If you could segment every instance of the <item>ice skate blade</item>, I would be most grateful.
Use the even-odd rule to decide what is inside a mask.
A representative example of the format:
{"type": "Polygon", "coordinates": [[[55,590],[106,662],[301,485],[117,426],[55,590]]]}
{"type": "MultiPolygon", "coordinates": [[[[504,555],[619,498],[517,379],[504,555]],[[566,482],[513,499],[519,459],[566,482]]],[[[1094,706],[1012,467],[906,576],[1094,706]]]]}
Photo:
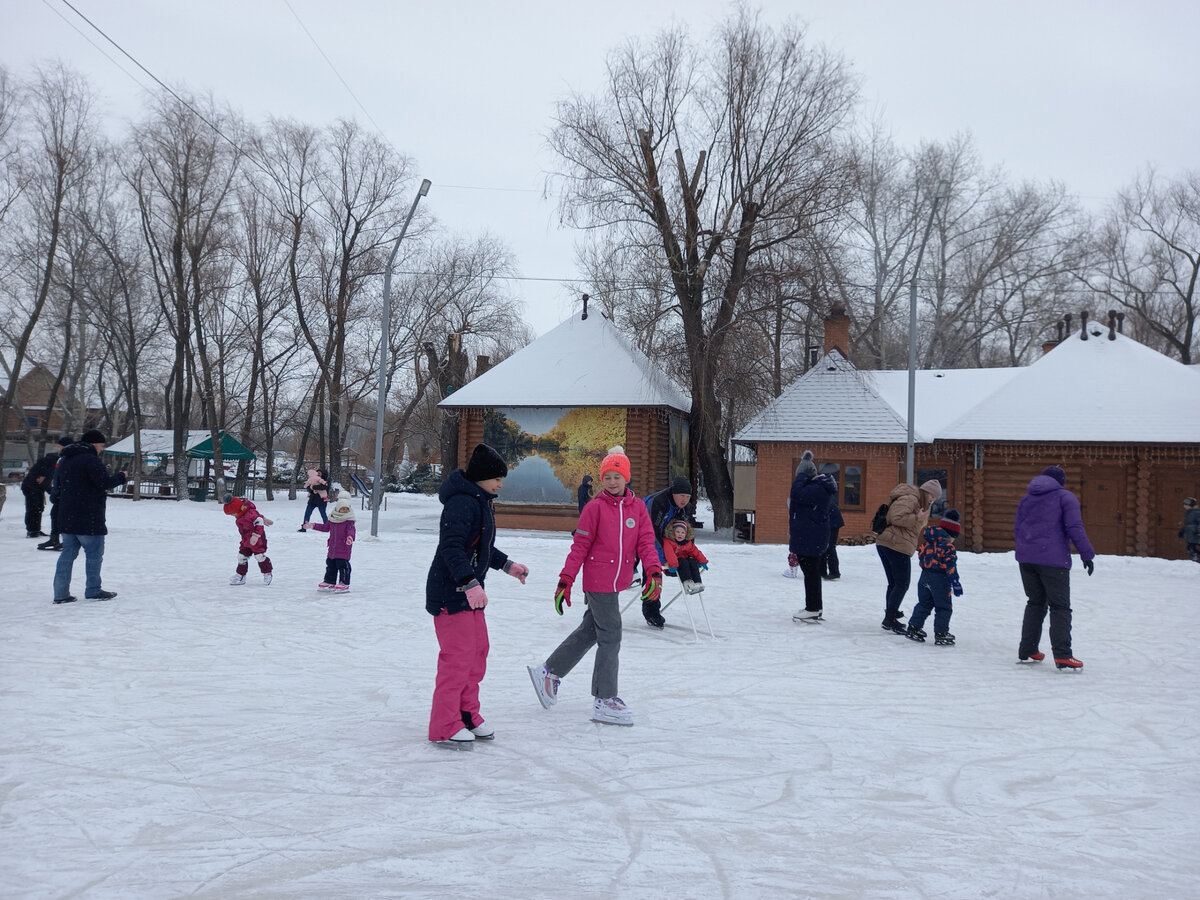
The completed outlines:
{"type": "Polygon", "coordinates": [[[591,721],[598,724],[609,725],[623,727],[631,727],[635,724],[631,721],[627,722],[621,722],[593,717],[592,716],[591,721]]]}
{"type": "Polygon", "coordinates": [[[473,751],[475,741],[463,741],[443,740],[431,742],[436,746],[442,747],[448,749],[458,751],[473,751]]]}

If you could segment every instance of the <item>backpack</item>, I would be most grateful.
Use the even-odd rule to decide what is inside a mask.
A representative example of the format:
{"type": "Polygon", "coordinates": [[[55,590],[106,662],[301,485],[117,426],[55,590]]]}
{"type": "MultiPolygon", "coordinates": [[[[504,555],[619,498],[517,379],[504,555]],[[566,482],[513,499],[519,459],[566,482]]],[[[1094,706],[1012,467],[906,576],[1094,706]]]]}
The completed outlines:
{"type": "Polygon", "coordinates": [[[887,526],[887,516],[889,509],[889,504],[885,504],[880,505],[873,517],[871,524],[871,529],[874,534],[878,535],[883,533],[887,526]]]}

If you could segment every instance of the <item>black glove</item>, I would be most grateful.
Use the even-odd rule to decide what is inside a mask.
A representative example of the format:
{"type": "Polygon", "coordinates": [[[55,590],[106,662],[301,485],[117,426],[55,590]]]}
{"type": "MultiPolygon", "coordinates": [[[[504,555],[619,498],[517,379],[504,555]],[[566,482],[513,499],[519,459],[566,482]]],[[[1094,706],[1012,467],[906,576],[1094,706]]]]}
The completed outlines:
{"type": "Polygon", "coordinates": [[[1089,576],[1093,574],[1094,569],[1094,565],[1093,560],[1087,560],[1082,563],[1089,576]]]}

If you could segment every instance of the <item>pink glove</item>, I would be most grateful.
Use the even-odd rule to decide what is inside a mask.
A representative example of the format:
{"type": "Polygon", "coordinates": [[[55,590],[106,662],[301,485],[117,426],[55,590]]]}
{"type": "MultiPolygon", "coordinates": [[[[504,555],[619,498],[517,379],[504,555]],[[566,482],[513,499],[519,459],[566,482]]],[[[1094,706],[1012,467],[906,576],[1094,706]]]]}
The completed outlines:
{"type": "Polygon", "coordinates": [[[485,607],[488,601],[483,587],[475,578],[465,586],[465,591],[468,603],[471,609],[481,609],[485,607]]]}
{"type": "Polygon", "coordinates": [[[252,533],[249,539],[249,544],[252,545],[256,544],[259,539],[259,535],[256,533],[252,533]]]}
{"type": "Polygon", "coordinates": [[[507,560],[503,567],[504,572],[518,579],[522,584],[526,584],[526,578],[529,573],[528,567],[522,564],[507,560]]]}
{"type": "Polygon", "coordinates": [[[798,556],[794,553],[788,553],[788,563],[789,567],[797,567],[799,564],[798,556]]]}

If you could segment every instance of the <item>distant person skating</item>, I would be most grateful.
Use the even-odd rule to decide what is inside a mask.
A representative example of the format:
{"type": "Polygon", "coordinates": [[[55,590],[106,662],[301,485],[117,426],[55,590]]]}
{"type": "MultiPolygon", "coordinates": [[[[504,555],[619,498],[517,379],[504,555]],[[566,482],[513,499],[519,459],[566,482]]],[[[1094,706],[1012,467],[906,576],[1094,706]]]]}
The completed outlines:
{"type": "Polygon", "coordinates": [[[805,606],[793,615],[793,620],[807,624],[817,623],[823,619],[823,606],[821,566],[829,542],[831,509],[834,504],[837,490],[836,482],[827,474],[819,474],[811,450],[806,450],[797,466],[788,501],[789,519],[789,565],[798,565],[803,575],[805,595],[805,606]]]}
{"type": "Polygon", "coordinates": [[[21,482],[21,490],[25,499],[25,525],[28,539],[48,536],[40,528],[47,495],[51,489],[51,480],[60,455],[56,452],[48,452],[36,461],[30,468],[21,482]]]}
{"type": "Polygon", "coordinates": [[[578,512],[582,512],[584,507],[592,498],[592,484],[593,480],[591,475],[584,475],[577,489],[577,494],[578,512]]]}
{"type": "Polygon", "coordinates": [[[484,677],[490,647],[485,612],[488,601],[484,586],[489,570],[498,568],[524,584],[530,570],[493,546],[496,531],[493,504],[508,472],[504,459],[489,445],[477,444],[465,469],[454,469],[442,484],[438,495],[443,507],[440,519],[438,545],[427,576],[425,609],[433,618],[439,651],[428,733],[429,741],[458,749],[472,749],[476,740],[494,740],[494,729],[481,714],[479,687],[484,677]]]}
{"type": "Polygon", "coordinates": [[[59,525],[62,531],[63,550],[57,562],[54,578],[53,603],[58,604],[74,602],[78,599],[69,593],[74,561],[82,548],[85,554],[85,599],[110,600],[118,595],[102,588],[101,572],[106,534],[106,507],[107,491],[127,482],[123,471],[110,476],[99,456],[108,441],[101,431],[93,429],[85,432],[80,441],[63,448],[57,475],[58,481],[59,525]]]}
{"type": "Polygon", "coordinates": [[[223,512],[234,517],[240,538],[236,571],[229,581],[231,585],[244,585],[250,557],[254,557],[260,569],[264,584],[269,585],[273,579],[273,564],[266,554],[267,542],[265,527],[274,523],[262,515],[251,501],[243,498],[237,498],[228,492],[224,495],[223,512]]]}
{"type": "Polygon", "coordinates": [[[883,629],[902,635],[906,633],[906,626],[902,621],[904,614],[900,606],[911,582],[911,559],[917,548],[920,536],[928,521],[931,506],[942,494],[941,483],[931,478],[918,488],[906,483],[899,484],[890,491],[885,530],[876,538],[876,548],[884,568],[887,581],[885,600],[885,615],[881,624],[883,629]]]}
{"type": "Polygon", "coordinates": [[[830,524],[829,545],[822,559],[821,576],[824,580],[835,581],[840,580],[840,563],[837,550],[840,529],[845,525],[837,500],[836,489],[834,499],[830,512],[830,524]]]}
{"type": "Polygon", "coordinates": [[[555,705],[560,682],[593,646],[597,647],[590,688],[594,698],[592,720],[600,723],[633,726],[633,714],[618,695],[619,656],[622,630],[618,593],[632,585],[635,558],[640,558],[647,574],[642,593],[643,601],[657,601],[661,595],[662,573],[655,548],[653,532],[646,507],[626,486],[631,473],[630,461],[620,446],[612,448],[600,465],[602,492],[584,508],[575,531],[572,546],[562,569],[555,595],[555,609],[561,616],[564,604],[569,607],[572,586],[581,568],[586,608],[580,624],[552,653],[542,665],[527,667],[541,705],[548,709],[555,705]]]}
{"type": "Polygon", "coordinates": [[[701,593],[704,589],[701,575],[701,571],[707,571],[709,561],[694,543],[694,533],[690,523],[680,520],[672,522],[668,527],[668,537],[663,543],[666,571],[679,577],[681,585],[688,594],[701,593]]]}
{"type": "Polygon", "coordinates": [[[313,512],[319,512],[322,522],[328,522],[326,507],[329,498],[328,493],[328,472],[324,470],[308,469],[305,485],[308,495],[308,499],[302,524],[298,530],[302,532],[306,530],[307,525],[313,512]]]}
{"type": "Polygon", "coordinates": [[[960,514],[956,508],[944,509],[938,525],[927,525],[922,534],[922,544],[919,553],[919,563],[922,570],[917,587],[917,600],[906,631],[906,638],[923,643],[928,636],[922,627],[932,611],[934,615],[935,645],[954,645],[955,637],[948,629],[952,613],[952,596],[961,596],[963,591],[957,570],[957,557],[954,542],[961,530],[960,514]]]}
{"type": "Polygon", "coordinates": [[[51,505],[50,517],[51,531],[47,540],[37,545],[38,550],[55,551],[61,551],[63,548],[60,535],[58,493],[58,472],[62,461],[61,450],[75,441],[69,435],[64,435],[58,438],[57,444],[60,449],[57,452],[58,458],[50,479],[49,497],[51,505]]]}
{"type": "Polygon", "coordinates": [[[1179,533],[1179,537],[1185,541],[1189,558],[1193,561],[1200,563],[1200,507],[1198,507],[1196,498],[1188,497],[1182,502],[1185,510],[1184,524],[1179,533]]]}
{"type": "Polygon", "coordinates": [[[1018,656],[1019,662],[1039,662],[1046,657],[1038,648],[1047,611],[1050,619],[1049,633],[1054,660],[1059,669],[1081,670],[1083,663],[1072,654],[1072,612],[1070,604],[1071,542],[1075,547],[1089,576],[1093,574],[1095,553],[1082,523],[1079,500],[1065,486],[1066,476],[1062,467],[1051,465],[1032,480],[1018,505],[1014,525],[1014,538],[1023,587],[1028,599],[1024,614],[1018,656]]]}
{"type": "Polygon", "coordinates": [[[325,523],[305,523],[306,528],[328,533],[326,567],[324,579],[318,585],[318,590],[344,592],[349,590],[351,571],[350,559],[356,536],[355,515],[349,498],[341,497],[333,501],[329,509],[329,520],[325,523]]]}

